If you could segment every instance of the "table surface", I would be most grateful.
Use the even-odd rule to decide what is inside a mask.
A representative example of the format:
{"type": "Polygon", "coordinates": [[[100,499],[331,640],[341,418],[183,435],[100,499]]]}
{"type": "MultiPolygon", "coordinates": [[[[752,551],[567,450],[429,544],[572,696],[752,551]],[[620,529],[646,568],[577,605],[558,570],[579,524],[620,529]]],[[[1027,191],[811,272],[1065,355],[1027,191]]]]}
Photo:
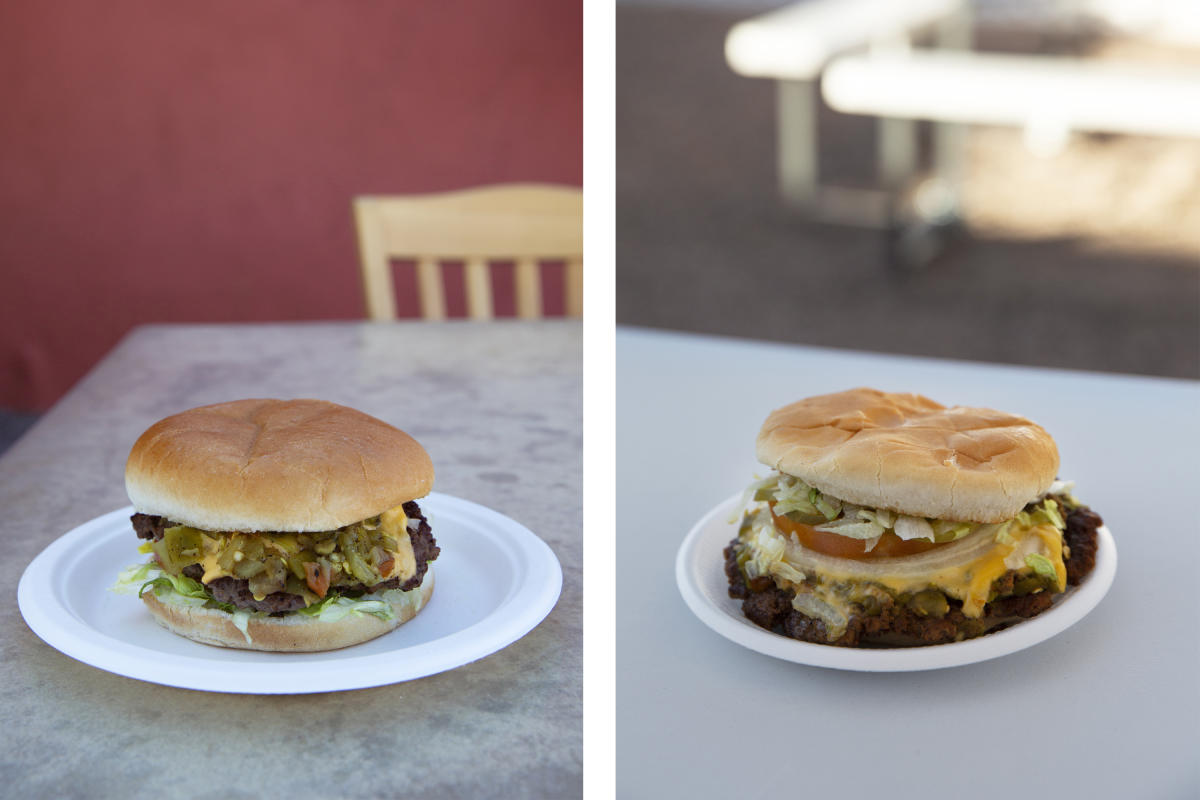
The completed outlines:
{"type": "Polygon", "coordinates": [[[139,796],[269,797],[408,797],[580,796],[582,767],[581,490],[581,328],[577,321],[488,323],[328,323],[148,326],[136,330],[0,459],[0,540],[8,553],[0,570],[10,601],[0,612],[1,775],[8,796],[132,797],[139,796]],[[550,545],[563,567],[564,585],[557,607],[533,632],[497,653],[449,672],[397,685],[316,695],[253,696],[187,691],[116,676],[75,661],[44,644],[24,625],[15,603],[18,577],[33,557],[58,536],[88,519],[127,504],[122,476],[128,450],[141,431],[163,416],[207,402],[260,397],[317,397],[352,406],[406,429],[427,448],[436,466],[436,490],[484,504],[526,525],[550,545]]]}
{"type": "Polygon", "coordinates": [[[617,328],[617,788],[620,797],[969,797],[976,800],[1022,796],[1109,798],[1199,797],[1200,683],[1195,574],[1200,546],[1200,513],[1197,509],[1200,383],[889,356],[617,328]],[[754,459],[754,438],[767,413],[799,398],[861,385],[921,393],[947,404],[987,406],[1024,414],[1050,430],[1060,448],[1063,477],[1077,481],[1076,494],[1103,516],[1116,541],[1120,559],[1114,586],[1093,613],[1055,638],[1015,654],[965,667],[913,673],[857,673],[797,665],[742,648],[716,634],[691,614],[676,588],[673,560],[690,527],[711,508],[768,470],[754,459]]]}

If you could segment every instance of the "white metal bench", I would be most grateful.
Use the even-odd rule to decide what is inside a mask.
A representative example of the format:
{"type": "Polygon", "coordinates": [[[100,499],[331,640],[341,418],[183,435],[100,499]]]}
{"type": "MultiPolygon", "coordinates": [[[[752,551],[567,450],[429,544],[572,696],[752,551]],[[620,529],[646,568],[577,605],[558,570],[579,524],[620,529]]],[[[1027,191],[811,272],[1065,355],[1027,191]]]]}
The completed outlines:
{"type": "MultiPolygon", "coordinates": [[[[967,4],[953,0],[808,0],[736,24],[726,39],[726,60],[738,74],[777,80],[779,88],[778,129],[778,167],[780,190],[785,202],[811,211],[820,218],[870,224],[879,213],[861,194],[822,185],[817,174],[816,87],[819,78],[824,99],[835,111],[879,117],[879,180],[884,192],[893,191],[911,177],[916,160],[915,120],[936,122],[933,169],[947,202],[955,206],[960,182],[965,123],[1023,127],[1030,148],[1047,153],[1064,144],[1071,130],[1200,138],[1200,70],[1173,66],[1120,63],[1053,56],[1021,56],[969,52],[971,21],[967,4]],[[912,49],[907,46],[914,33],[934,27],[940,49],[912,49]]],[[[885,195],[883,205],[885,225],[889,203],[885,195]]]]}
{"type": "Polygon", "coordinates": [[[842,112],[887,117],[1022,127],[1048,139],[1063,138],[1072,130],[1189,138],[1200,137],[1200,69],[1050,56],[1028,56],[916,50],[901,56],[858,55],[836,58],[826,69],[822,84],[822,94],[831,107],[842,112]]]}

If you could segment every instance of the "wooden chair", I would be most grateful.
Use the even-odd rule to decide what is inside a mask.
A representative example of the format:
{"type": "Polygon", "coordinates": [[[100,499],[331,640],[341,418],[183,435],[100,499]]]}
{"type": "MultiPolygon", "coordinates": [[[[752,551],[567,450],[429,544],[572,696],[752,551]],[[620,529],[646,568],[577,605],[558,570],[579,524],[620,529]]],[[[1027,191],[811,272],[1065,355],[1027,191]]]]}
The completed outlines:
{"type": "Polygon", "coordinates": [[[433,320],[446,319],[446,305],[439,262],[446,260],[463,260],[468,317],[475,319],[493,318],[493,303],[489,261],[514,261],[516,314],[524,319],[543,316],[539,260],[565,260],[565,309],[568,316],[582,316],[582,191],[578,188],[533,184],[510,184],[436,194],[355,198],[354,207],[367,312],[370,320],[395,320],[396,310],[391,262],[393,258],[415,259],[422,318],[433,320]]]}

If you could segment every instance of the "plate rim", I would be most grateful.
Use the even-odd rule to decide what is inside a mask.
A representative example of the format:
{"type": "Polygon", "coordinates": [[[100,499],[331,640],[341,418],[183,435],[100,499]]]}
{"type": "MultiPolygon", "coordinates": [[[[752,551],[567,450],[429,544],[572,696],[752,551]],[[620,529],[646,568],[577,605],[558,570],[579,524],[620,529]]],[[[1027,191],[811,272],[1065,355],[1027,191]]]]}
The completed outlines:
{"type": "MultiPolygon", "coordinates": [[[[491,655],[525,636],[551,613],[561,594],[563,572],[558,558],[547,543],[522,524],[487,506],[448,494],[433,492],[422,498],[430,515],[452,517],[496,541],[515,566],[513,579],[483,617],[468,626],[419,644],[384,651],[355,655],[353,647],[313,654],[325,658],[292,662],[252,663],[165,652],[113,636],[88,624],[61,595],[61,586],[50,579],[55,570],[72,566],[64,562],[75,545],[89,538],[106,543],[117,533],[101,538],[94,535],[135,511],[131,505],[112,510],[77,525],[48,543],[27,565],[18,584],[18,608],[27,626],[44,643],[73,659],[116,675],[178,688],[238,694],[304,694],[351,690],[399,683],[448,671],[491,655]],[[313,688],[298,688],[279,679],[279,673],[291,670],[293,679],[312,673],[325,673],[313,688]],[[447,654],[442,660],[415,667],[397,656],[407,651],[423,655],[441,650],[447,654]],[[238,672],[233,686],[227,684],[230,670],[238,672]]],[[[254,651],[260,655],[288,658],[295,654],[254,651]]],[[[221,649],[191,642],[208,655],[221,649]]],[[[131,563],[137,556],[131,547],[131,563]]]]}
{"type": "Polygon", "coordinates": [[[947,644],[881,649],[844,648],[796,640],[759,628],[742,616],[735,617],[725,609],[713,604],[696,579],[704,554],[699,551],[708,527],[723,516],[727,519],[743,501],[744,493],[739,492],[713,507],[694,524],[677,551],[675,567],[677,587],[690,611],[709,628],[735,644],[766,655],[803,665],[852,671],[879,672],[901,672],[931,670],[967,665],[1005,656],[1026,649],[1056,636],[1087,616],[1100,602],[1112,586],[1117,566],[1117,550],[1110,531],[1105,524],[1097,528],[1098,542],[1095,568],[1079,586],[1071,588],[1053,607],[1030,619],[982,637],[947,644]]]}

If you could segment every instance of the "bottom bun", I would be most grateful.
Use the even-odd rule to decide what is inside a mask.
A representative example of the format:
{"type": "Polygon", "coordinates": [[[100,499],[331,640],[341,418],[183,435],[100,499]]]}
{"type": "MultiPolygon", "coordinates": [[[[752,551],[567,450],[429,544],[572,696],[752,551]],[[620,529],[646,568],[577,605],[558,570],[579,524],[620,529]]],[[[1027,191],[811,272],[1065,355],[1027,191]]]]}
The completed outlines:
{"type": "Polygon", "coordinates": [[[349,613],[335,621],[325,621],[297,613],[280,616],[254,616],[249,619],[247,629],[249,640],[235,625],[231,614],[218,609],[165,604],[151,591],[144,592],[142,599],[158,623],[175,633],[201,643],[231,648],[277,652],[314,652],[338,649],[368,641],[387,633],[416,616],[432,596],[434,585],[433,570],[430,566],[420,587],[401,593],[389,593],[395,619],[383,620],[371,614],[349,613]]]}

